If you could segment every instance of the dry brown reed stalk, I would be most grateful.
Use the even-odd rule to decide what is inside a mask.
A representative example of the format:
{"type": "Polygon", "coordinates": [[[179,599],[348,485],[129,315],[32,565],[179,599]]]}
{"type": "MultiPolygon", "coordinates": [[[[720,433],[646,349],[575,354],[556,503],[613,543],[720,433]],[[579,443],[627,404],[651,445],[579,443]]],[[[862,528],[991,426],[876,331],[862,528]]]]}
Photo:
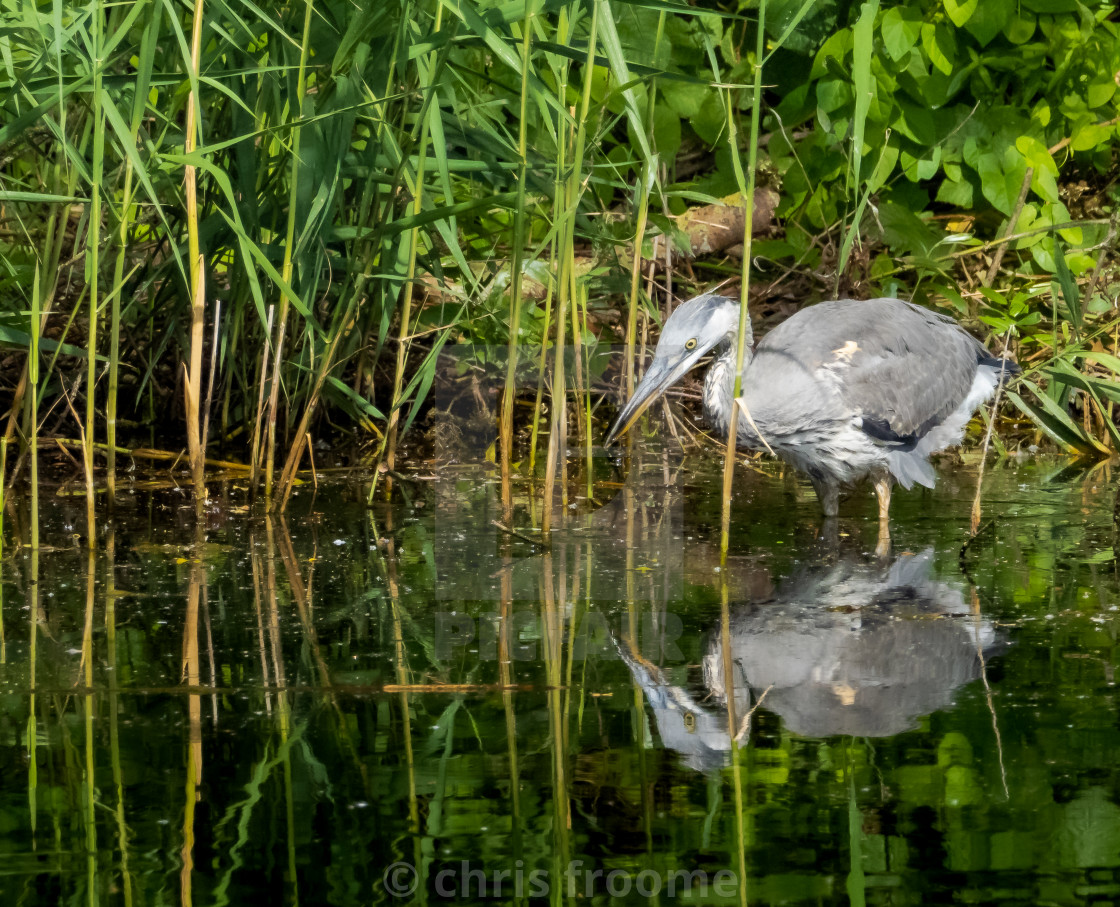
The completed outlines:
{"type": "MultiPolygon", "coordinates": [[[[204,258],[200,248],[196,166],[187,163],[184,169],[186,212],[188,235],[188,265],[190,272],[191,309],[189,366],[185,366],[184,387],[188,445],[196,500],[201,504],[205,498],[205,476],[204,453],[200,439],[199,409],[204,338],[205,303],[204,258]]],[[[189,158],[195,150],[198,130],[199,81],[203,20],[203,0],[195,0],[193,15],[190,51],[190,86],[187,102],[184,142],[184,156],[189,158]]],[[[92,397],[92,385],[87,392],[92,397]]]]}
{"type": "Polygon", "coordinates": [[[217,353],[219,342],[219,333],[221,321],[221,299],[215,299],[213,330],[212,334],[210,362],[205,406],[203,412],[201,439],[202,450],[204,455],[208,443],[210,415],[214,388],[215,376],[217,369],[217,353]]]}
{"type": "Polygon", "coordinates": [[[287,307],[286,298],[281,301],[280,311],[276,328],[276,336],[270,380],[270,389],[266,417],[266,429],[264,449],[262,456],[265,473],[265,499],[270,500],[272,495],[275,460],[275,442],[277,415],[279,404],[279,390],[281,382],[281,369],[285,335],[285,323],[287,319],[287,307]]]}
{"type": "Polygon", "coordinates": [[[262,348],[256,414],[254,422],[250,456],[251,471],[250,480],[250,495],[255,497],[258,488],[263,419],[264,415],[265,390],[268,380],[269,355],[275,306],[270,304],[267,312],[265,336],[265,342],[262,348]]]}

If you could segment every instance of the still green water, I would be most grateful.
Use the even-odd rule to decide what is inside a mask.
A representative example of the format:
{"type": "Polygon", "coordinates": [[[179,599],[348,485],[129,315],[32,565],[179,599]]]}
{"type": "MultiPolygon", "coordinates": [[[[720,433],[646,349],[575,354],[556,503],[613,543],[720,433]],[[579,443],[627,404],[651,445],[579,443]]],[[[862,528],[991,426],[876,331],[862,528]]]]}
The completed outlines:
{"type": "MultiPolygon", "coordinates": [[[[115,519],[100,526],[95,557],[75,545],[80,504],[45,505],[38,562],[12,539],[27,539],[28,513],[17,504],[6,513],[0,658],[0,904],[385,904],[463,902],[814,904],[1083,904],[1120,900],[1120,701],[1114,681],[1120,600],[1110,475],[1031,461],[993,467],[985,478],[984,529],[964,551],[975,471],[945,465],[936,491],[896,492],[889,555],[877,556],[878,524],[870,491],[844,504],[839,521],[823,524],[808,486],[774,470],[739,469],[730,563],[719,570],[720,464],[695,456],[636,464],[623,484],[606,463],[590,501],[573,491],[568,524],[545,550],[528,530],[505,534],[492,473],[449,466],[398,484],[392,503],[366,508],[364,488],[343,485],[298,493],[286,522],[248,513],[236,488],[216,488],[202,535],[184,494],[160,491],[126,494],[115,519]]],[[[532,526],[532,514],[519,505],[515,526],[532,526]]]]}

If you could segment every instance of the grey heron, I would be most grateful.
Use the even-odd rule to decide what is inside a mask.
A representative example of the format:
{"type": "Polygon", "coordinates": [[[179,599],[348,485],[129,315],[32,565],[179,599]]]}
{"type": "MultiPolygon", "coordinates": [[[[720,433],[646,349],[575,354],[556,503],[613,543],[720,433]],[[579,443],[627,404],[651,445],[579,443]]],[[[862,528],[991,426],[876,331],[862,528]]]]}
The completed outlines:
{"type": "Polygon", "coordinates": [[[733,403],[733,394],[739,302],[726,297],[705,293],[678,306],[665,323],[651,364],[608,434],[607,444],[630,427],[648,406],[688,372],[713,348],[719,348],[703,385],[703,413],[713,429],[726,439],[735,402],[742,408],[737,427],[737,447],[770,451],[809,476],[826,517],[837,515],[840,489],[871,477],[878,497],[880,520],[887,520],[893,481],[908,489],[916,483],[932,488],[936,478],[928,459],[930,454],[959,443],[975,409],[991,396],[998,383],[1020,372],[1013,363],[997,357],[953,319],[898,299],[836,300],[805,307],[768,333],[753,350],[750,325],[741,382],[742,395],[733,403]]]}
{"type": "Polygon", "coordinates": [[[1001,650],[1007,643],[990,621],[974,614],[964,588],[935,577],[933,549],[887,562],[866,563],[846,552],[834,564],[805,566],[781,582],[772,594],[736,605],[731,612],[726,638],[719,623],[711,630],[702,663],[703,688],[686,686],[643,656],[633,640],[615,640],[616,649],[645,695],[663,745],[680,753],[688,766],[705,772],[726,765],[733,737],[740,742],[747,725],[728,730],[727,700],[732,697],[737,722],[742,722],[754,702],[781,716],[786,729],[799,735],[818,738],[839,735],[887,737],[915,728],[919,718],[950,706],[958,689],[981,676],[983,658],[1001,650]],[[729,660],[724,661],[724,638],[730,643],[729,660]]]}

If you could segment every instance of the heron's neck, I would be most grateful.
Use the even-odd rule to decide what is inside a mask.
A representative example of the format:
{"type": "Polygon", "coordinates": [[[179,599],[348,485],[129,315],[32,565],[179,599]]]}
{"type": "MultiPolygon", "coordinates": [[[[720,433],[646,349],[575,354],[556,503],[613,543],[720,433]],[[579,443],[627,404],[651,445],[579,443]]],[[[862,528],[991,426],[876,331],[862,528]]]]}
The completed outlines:
{"type": "MultiPolygon", "coordinates": [[[[703,408],[705,417],[708,423],[719,436],[726,439],[729,430],[730,418],[734,401],[734,383],[736,352],[736,345],[731,342],[725,342],[718,348],[719,354],[710,367],[705,378],[703,397],[703,408]]],[[[743,383],[745,384],[747,371],[753,358],[753,353],[749,342],[744,352],[743,367],[743,383]]]]}

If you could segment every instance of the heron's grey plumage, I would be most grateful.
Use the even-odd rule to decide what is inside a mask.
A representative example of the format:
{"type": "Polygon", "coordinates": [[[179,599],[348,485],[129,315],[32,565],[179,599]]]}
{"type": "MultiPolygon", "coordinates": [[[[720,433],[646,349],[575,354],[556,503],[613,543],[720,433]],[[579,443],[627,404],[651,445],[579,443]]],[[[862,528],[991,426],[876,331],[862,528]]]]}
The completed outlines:
{"type": "MultiPolygon", "coordinates": [[[[954,320],[895,298],[864,300],[827,301],[801,310],[766,335],[755,350],[745,352],[740,403],[748,417],[738,419],[737,444],[752,449],[769,449],[811,476],[827,515],[835,514],[838,488],[871,476],[889,484],[888,476],[908,488],[915,483],[932,487],[935,477],[928,460],[929,454],[959,442],[975,408],[993,393],[1002,367],[1008,377],[1019,369],[995,357],[954,320]]],[[[718,353],[706,377],[703,397],[705,416],[719,434],[727,436],[733,404],[735,345],[740,305],[733,299],[706,294],[680,306],[666,322],[651,366],[610,433],[610,439],[630,424],[648,402],[681,377],[713,346],[718,353]]]]}

